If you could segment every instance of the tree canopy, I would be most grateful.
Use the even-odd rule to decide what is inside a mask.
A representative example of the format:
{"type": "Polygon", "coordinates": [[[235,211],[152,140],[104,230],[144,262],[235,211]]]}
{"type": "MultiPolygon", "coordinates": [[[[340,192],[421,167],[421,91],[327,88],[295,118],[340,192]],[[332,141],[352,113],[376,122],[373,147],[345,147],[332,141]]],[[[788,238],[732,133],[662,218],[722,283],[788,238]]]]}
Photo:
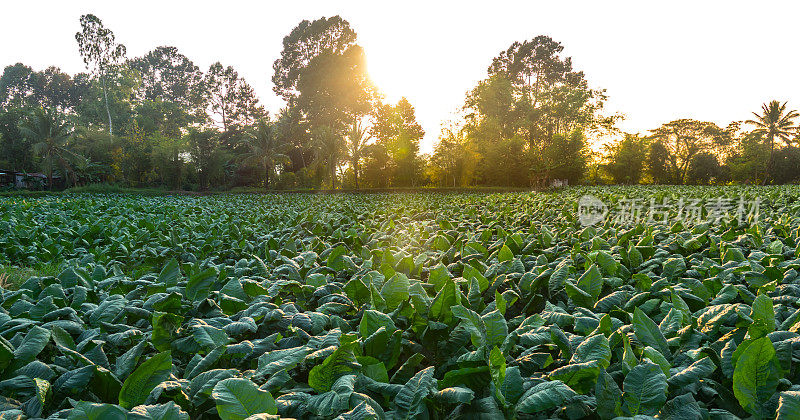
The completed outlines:
{"type": "Polygon", "coordinates": [[[283,39],[282,50],[271,70],[272,90],[285,102],[278,112],[268,113],[255,90],[235,66],[218,61],[203,69],[175,46],[160,45],[140,56],[128,58],[126,47],[96,15],[81,15],[75,39],[87,71],[70,75],[53,66],[37,70],[23,63],[7,64],[0,77],[0,169],[24,172],[42,171],[61,180],[61,186],[102,182],[127,186],[201,190],[240,187],[275,189],[504,186],[532,188],[565,180],[569,183],[643,183],[698,184],[795,182],[799,179],[798,122],[800,115],[785,102],[766,102],[750,121],[734,121],[723,128],[712,122],[693,119],[672,120],[643,133],[623,133],[615,123],[622,117],[605,112],[606,93],[565,54],[564,44],[544,34],[513,42],[486,63],[485,77],[468,89],[458,115],[442,130],[430,153],[424,153],[426,130],[418,120],[413,97],[388,102],[371,80],[367,67],[367,52],[360,44],[355,28],[340,15],[300,21],[283,39]]]}

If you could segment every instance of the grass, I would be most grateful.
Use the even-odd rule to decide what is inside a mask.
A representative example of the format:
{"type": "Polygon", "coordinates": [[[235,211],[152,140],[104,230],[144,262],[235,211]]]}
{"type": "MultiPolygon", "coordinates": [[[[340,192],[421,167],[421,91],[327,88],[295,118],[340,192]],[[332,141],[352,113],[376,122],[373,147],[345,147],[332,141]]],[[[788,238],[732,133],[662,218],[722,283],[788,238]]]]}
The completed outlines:
{"type": "Polygon", "coordinates": [[[26,281],[31,277],[40,277],[55,276],[59,274],[60,270],[59,265],[48,264],[35,267],[1,266],[0,267],[0,287],[11,290],[15,289],[26,281]]]}

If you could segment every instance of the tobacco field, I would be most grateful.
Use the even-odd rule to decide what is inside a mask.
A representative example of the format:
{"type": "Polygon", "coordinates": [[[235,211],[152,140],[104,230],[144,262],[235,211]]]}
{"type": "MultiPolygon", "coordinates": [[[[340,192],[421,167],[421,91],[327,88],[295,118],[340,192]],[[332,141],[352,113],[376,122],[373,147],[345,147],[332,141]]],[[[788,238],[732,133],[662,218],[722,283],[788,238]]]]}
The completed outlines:
{"type": "Polygon", "coordinates": [[[56,266],[55,276],[34,276],[0,287],[0,418],[141,419],[425,419],[652,418],[673,419],[800,418],[800,187],[597,187],[533,193],[308,194],[169,196],[63,194],[38,198],[0,197],[0,268],[56,266]],[[613,208],[632,200],[677,203],[680,199],[734,203],[730,213],[713,219],[702,208],[696,220],[681,220],[684,210],[663,205],[661,219],[624,221],[610,217],[590,227],[579,223],[578,200],[589,193],[613,208]],[[757,213],[734,214],[742,201],[759,203],[757,213]]]}

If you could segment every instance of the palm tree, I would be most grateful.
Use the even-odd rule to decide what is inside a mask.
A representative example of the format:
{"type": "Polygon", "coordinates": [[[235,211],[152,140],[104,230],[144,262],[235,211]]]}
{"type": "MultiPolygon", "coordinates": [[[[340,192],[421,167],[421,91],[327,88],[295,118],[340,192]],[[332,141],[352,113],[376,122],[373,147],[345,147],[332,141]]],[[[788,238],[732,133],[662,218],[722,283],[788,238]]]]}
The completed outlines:
{"type": "MultiPolygon", "coordinates": [[[[50,112],[40,108],[32,113],[30,117],[19,126],[21,135],[33,142],[32,149],[33,153],[42,158],[47,172],[49,189],[52,190],[53,184],[53,170],[56,163],[60,166],[65,176],[72,171],[72,164],[83,160],[83,157],[70,150],[67,146],[73,134],[70,125],[54,111],[50,112]]],[[[74,171],[70,174],[74,177],[74,171]]]]}
{"type": "Polygon", "coordinates": [[[359,185],[358,181],[359,177],[360,163],[366,142],[372,137],[368,133],[366,127],[362,127],[360,120],[355,119],[347,135],[348,143],[347,154],[354,172],[355,188],[359,190],[359,185]]]}
{"type": "Polygon", "coordinates": [[[776,138],[782,141],[788,145],[791,136],[798,127],[794,123],[794,119],[800,116],[796,110],[786,110],[786,101],[782,105],[778,100],[773,100],[762,105],[762,114],[752,113],[757,118],[754,120],[748,120],[747,123],[755,125],[757,127],[754,132],[760,134],[765,135],[770,146],[770,153],[764,182],[765,186],[771,176],[774,154],[774,142],[776,138]]]}
{"type": "Polygon", "coordinates": [[[270,177],[275,171],[278,164],[287,164],[291,161],[285,153],[287,145],[280,142],[276,134],[274,125],[263,119],[258,122],[256,126],[246,137],[245,142],[248,146],[250,151],[242,157],[245,164],[254,164],[259,166],[263,169],[265,177],[264,186],[266,191],[270,190],[270,177]]]}

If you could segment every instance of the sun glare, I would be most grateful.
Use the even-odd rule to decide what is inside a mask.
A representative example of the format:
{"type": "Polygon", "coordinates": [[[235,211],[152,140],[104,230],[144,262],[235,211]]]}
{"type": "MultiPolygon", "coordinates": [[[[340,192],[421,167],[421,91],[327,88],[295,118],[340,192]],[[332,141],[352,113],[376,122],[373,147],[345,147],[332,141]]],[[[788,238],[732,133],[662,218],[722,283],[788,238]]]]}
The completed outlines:
{"type": "Polygon", "coordinates": [[[371,53],[368,57],[368,72],[372,81],[379,90],[384,96],[386,102],[395,103],[404,96],[404,92],[409,92],[409,87],[415,82],[409,79],[408,73],[403,67],[398,65],[396,59],[389,55],[371,53]]]}

